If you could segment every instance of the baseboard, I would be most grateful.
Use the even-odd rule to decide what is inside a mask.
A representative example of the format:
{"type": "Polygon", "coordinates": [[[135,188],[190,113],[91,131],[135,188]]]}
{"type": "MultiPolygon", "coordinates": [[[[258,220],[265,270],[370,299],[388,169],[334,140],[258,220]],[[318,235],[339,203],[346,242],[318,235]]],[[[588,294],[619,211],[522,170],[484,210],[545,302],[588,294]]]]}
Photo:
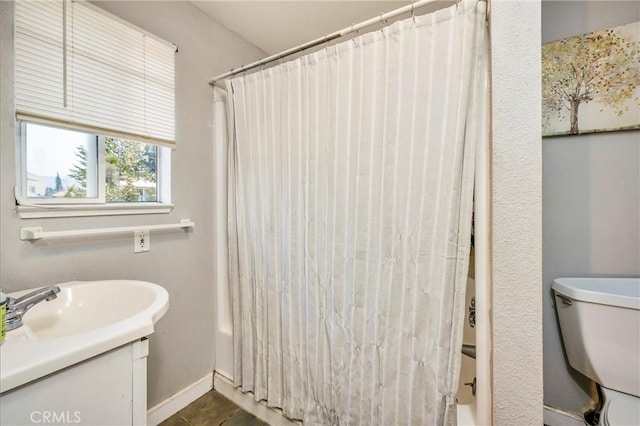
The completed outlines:
{"type": "Polygon", "coordinates": [[[151,426],[155,426],[167,419],[209,391],[213,388],[213,373],[209,373],[204,377],[191,384],[165,400],[148,410],[147,415],[147,424],[151,426]]]}
{"type": "Polygon", "coordinates": [[[544,424],[548,426],[585,426],[585,422],[581,415],[577,413],[564,410],[544,405],[544,424]]]}
{"type": "Polygon", "coordinates": [[[261,420],[271,425],[286,426],[300,426],[301,422],[292,421],[285,417],[280,410],[269,407],[262,402],[255,401],[251,395],[246,394],[235,388],[231,380],[215,371],[213,381],[215,390],[233,402],[245,411],[251,414],[261,420]]]}

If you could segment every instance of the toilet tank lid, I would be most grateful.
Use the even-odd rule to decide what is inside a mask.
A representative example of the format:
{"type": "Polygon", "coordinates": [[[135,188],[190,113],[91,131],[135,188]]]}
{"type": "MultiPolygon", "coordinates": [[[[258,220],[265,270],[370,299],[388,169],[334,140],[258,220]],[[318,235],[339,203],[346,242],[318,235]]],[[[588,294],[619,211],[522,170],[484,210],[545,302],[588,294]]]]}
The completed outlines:
{"type": "Polygon", "coordinates": [[[628,308],[640,310],[640,278],[556,278],[552,284],[552,289],[556,292],[575,300],[595,303],[628,308]]]}

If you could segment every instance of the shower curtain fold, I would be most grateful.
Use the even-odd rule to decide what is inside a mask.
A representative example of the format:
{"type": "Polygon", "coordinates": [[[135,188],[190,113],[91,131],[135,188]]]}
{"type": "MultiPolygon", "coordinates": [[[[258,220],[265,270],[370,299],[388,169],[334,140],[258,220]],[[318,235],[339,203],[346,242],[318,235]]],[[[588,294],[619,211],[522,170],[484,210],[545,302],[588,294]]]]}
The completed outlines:
{"type": "Polygon", "coordinates": [[[229,282],[232,300],[235,386],[306,424],[436,425],[455,424],[455,394],[459,374],[464,295],[469,258],[475,140],[478,136],[477,116],[484,94],[485,3],[473,0],[430,14],[396,22],[388,27],[256,73],[227,80],[229,282]]]}

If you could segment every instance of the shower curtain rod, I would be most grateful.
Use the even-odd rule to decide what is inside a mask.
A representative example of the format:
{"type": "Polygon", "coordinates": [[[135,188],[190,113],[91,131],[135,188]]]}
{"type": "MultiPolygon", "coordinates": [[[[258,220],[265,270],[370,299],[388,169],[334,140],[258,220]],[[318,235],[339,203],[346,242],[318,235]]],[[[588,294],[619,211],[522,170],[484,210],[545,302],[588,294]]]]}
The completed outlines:
{"type": "MultiPolygon", "coordinates": [[[[209,84],[213,86],[219,81],[238,74],[303,51],[323,44],[345,36],[377,23],[383,23],[387,20],[408,12],[413,14],[416,9],[441,0],[418,0],[410,4],[362,22],[324,36],[265,58],[217,76],[209,80],[209,84]]],[[[482,2],[488,0],[478,0],[482,2]]]]}

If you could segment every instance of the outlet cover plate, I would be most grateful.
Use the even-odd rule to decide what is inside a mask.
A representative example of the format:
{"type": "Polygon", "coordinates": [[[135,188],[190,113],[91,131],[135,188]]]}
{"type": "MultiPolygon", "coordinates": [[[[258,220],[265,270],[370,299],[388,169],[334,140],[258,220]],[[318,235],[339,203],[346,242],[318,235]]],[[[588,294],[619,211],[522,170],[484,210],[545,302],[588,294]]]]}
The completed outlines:
{"type": "Polygon", "coordinates": [[[142,230],[138,231],[134,231],[134,253],[139,253],[146,252],[150,251],[150,232],[147,230],[142,230]]]}

